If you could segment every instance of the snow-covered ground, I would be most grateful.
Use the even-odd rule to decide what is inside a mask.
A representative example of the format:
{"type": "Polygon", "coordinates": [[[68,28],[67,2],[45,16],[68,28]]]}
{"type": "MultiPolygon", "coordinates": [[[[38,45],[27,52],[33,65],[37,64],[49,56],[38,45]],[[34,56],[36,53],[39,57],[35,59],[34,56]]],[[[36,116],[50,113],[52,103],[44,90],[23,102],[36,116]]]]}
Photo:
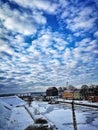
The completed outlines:
{"type": "MultiPolygon", "coordinates": [[[[64,104],[60,104],[54,105],[56,104],[52,105],[44,102],[33,102],[32,105],[34,107],[42,114],[50,120],[57,126],[58,130],[73,130],[73,121],[72,114],[71,105],[67,104],[66,105],[64,104]]],[[[74,107],[76,108],[75,112],[76,116],[77,126],[78,130],[98,130],[98,109],[93,108],[89,108],[78,106],[74,107]]]]}
{"type": "MultiPolygon", "coordinates": [[[[53,105],[46,103],[48,102],[37,101],[33,101],[30,107],[26,102],[25,102],[16,96],[12,97],[10,97],[0,98],[0,130],[23,130],[28,126],[34,124],[34,122],[37,118],[41,118],[48,119],[49,125],[55,125],[58,129],[59,130],[73,130],[73,120],[72,113],[71,104],[53,104],[53,105]]],[[[98,108],[93,108],[78,106],[76,104],[75,109],[76,118],[77,126],[78,130],[98,130],[98,108]]],[[[81,103],[89,103],[84,101],[84,102],[81,103]]],[[[79,100],[78,102],[80,103],[79,100]]],[[[92,104],[91,102],[90,104],[92,104]]]]}
{"type": "Polygon", "coordinates": [[[38,112],[36,101],[34,107],[33,106],[29,106],[29,104],[27,104],[27,103],[16,96],[13,96],[9,97],[4,97],[0,98],[0,130],[26,130],[24,129],[31,125],[36,125],[36,127],[40,126],[41,124],[35,122],[39,119],[44,119],[48,121],[46,124],[42,124],[45,126],[48,126],[48,128],[53,127],[55,128],[54,124],[47,120],[43,115],[38,112]]]}

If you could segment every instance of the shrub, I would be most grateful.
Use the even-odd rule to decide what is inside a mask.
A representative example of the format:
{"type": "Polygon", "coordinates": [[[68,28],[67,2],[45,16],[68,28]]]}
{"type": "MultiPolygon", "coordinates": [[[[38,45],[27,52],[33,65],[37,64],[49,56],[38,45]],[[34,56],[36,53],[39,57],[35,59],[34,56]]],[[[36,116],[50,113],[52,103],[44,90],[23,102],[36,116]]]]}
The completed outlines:
{"type": "Polygon", "coordinates": [[[35,123],[40,124],[47,124],[47,120],[42,118],[40,118],[36,120],[35,123]]]}

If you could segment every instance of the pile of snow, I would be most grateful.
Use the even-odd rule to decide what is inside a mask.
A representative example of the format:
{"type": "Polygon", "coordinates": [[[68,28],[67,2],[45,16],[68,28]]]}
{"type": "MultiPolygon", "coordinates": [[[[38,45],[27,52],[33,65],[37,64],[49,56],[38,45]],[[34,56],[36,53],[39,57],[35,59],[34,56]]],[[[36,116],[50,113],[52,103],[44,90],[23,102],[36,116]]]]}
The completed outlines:
{"type": "Polygon", "coordinates": [[[1,97],[0,99],[2,100],[11,106],[16,107],[18,106],[22,106],[26,104],[27,103],[18,97],[16,96],[9,96],[7,97],[1,97]]]}
{"type": "Polygon", "coordinates": [[[28,105],[25,106],[28,112],[29,112],[33,119],[35,124],[33,125],[38,126],[36,125],[41,126],[45,126],[46,128],[46,125],[48,129],[54,129],[55,130],[56,126],[55,127],[54,122],[53,124],[50,120],[40,113],[38,107],[39,107],[37,103],[38,102],[33,102],[31,107],[27,106],[28,105]]]}

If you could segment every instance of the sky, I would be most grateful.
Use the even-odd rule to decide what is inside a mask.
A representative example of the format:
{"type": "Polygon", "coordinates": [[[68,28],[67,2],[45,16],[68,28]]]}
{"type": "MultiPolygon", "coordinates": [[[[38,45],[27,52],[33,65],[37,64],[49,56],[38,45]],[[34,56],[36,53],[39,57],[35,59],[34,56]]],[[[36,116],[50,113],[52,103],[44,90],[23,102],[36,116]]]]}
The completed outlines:
{"type": "Polygon", "coordinates": [[[66,86],[66,82],[67,83],[74,86],[79,88],[82,84],[98,84],[98,0],[0,0],[0,6],[1,4],[0,11],[0,93],[16,92],[33,91],[43,91],[47,88],[52,86],[61,87],[66,86]]]}

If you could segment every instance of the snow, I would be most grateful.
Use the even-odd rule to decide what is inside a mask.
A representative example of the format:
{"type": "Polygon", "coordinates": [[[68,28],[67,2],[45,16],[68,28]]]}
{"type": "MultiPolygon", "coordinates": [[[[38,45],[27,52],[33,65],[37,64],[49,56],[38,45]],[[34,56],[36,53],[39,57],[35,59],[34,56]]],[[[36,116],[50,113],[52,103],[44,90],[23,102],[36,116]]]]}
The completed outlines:
{"type": "Polygon", "coordinates": [[[38,109],[38,111],[51,121],[54,125],[55,124],[58,129],[59,130],[65,130],[65,126],[66,126],[66,130],[72,130],[73,126],[72,121],[72,111],[71,110],[67,108],[65,109],[61,107],[57,107],[53,105],[51,105],[45,102],[33,102],[32,105],[33,107],[38,109]]]}
{"type": "MultiPolygon", "coordinates": [[[[24,130],[27,126],[36,124],[34,122],[36,119],[43,118],[48,120],[48,125],[55,125],[58,129],[59,130],[73,130],[73,124],[72,109],[71,104],[50,104],[46,103],[48,102],[37,101],[33,101],[31,105],[31,107],[22,100],[16,96],[11,96],[13,97],[5,97],[0,98],[0,130],[24,130]]],[[[77,126],[78,130],[98,130],[98,108],[92,108],[79,106],[75,105],[75,111],[77,126]]],[[[89,102],[84,102],[87,103],[89,102]]]]}
{"type": "MultiPolygon", "coordinates": [[[[83,100],[74,100],[75,103],[83,104],[92,105],[98,106],[98,102],[94,102],[83,100]]],[[[71,103],[73,101],[71,100],[59,99],[56,100],[61,101],[71,103]]]]}
{"type": "MultiPolygon", "coordinates": [[[[36,124],[35,121],[40,118],[42,119],[46,119],[47,120],[43,115],[39,113],[38,108],[39,107],[37,103],[35,101],[35,103],[34,107],[30,106],[26,103],[16,96],[12,97],[4,97],[0,98],[0,130],[23,130],[29,126],[32,125],[38,125],[38,126],[41,124],[36,124]]],[[[46,124],[42,124],[47,126],[49,127],[53,126],[54,128],[54,123],[53,125],[50,121],[46,124]]]]}
{"type": "Polygon", "coordinates": [[[7,123],[9,120],[12,112],[11,107],[7,104],[0,100],[0,130],[6,130],[7,128],[7,123]]]}
{"type": "Polygon", "coordinates": [[[30,125],[34,124],[34,120],[31,117],[27,111],[24,106],[20,106],[25,103],[21,99],[17,97],[4,97],[6,98],[2,97],[4,98],[0,98],[1,99],[0,102],[0,130],[23,130],[29,125],[30,125]],[[16,102],[16,106],[15,104],[16,102]],[[17,106],[19,107],[16,107],[17,106]]]}
{"type": "Polygon", "coordinates": [[[82,100],[83,101],[74,101],[77,103],[86,104],[90,105],[94,105],[98,106],[98,102],[94,102],[82,100]]]}
{"type": "Polygon", "coordinates": [[[23,100],[16,96],[9,96],[7,97],[1,97],[0,99],[2,100],[11,106],[16,107],[17,106],[21,106],[26,104],[27,103],[23,101],[23,100]]]}
{"type": "Polygon", "coordinates": [[[80,125],[78,128],[78,130],[98,130],[98,128],[95,128],[91,125],[86,124],[84,125],[80,125]]]}
{"type": "Polygon", "coordinates": [[[78,120],[76,120],[78,124],[85,124],[86,118],[86,116],[81,113],[77,112],[76,115],[76,119],[78,120]]]}
{"type": "MultiPolygon", "coordinates": [[[[57,104],[52,105],[45,102],[34,102],[33,101],[32,106],[38,109],[41,114],[42,114],[51,121],[55,124],[58,129],[59,130],[71,130],[75,129],[73,127],[73,123],[72,112],[71,105],[69,104],[63,105],[65,104],[59,104],[55,105],[57,104]]],[[[98,109],[96,108],[90,108],[86,107],[76,106],[75,109],[76,119],[78,130],[98,130],[98,109]]]]}
{"type": "Polygon", "coordinates": [[[71,129],[73,127],[72,124],[72,114],[71,110],[66,109],[68,110],[66,110],[62,109],[58,110],[60,109],[56,110],[55,110],[47,114],[44,115],[52,121],[52,122],[56,124],[57,128],[64,130],[66,125],[66,129],[69,130],[70,130],[69,126],[66,124],[70,124],[71,129]],[[58,113],[60,114],[57,114],[58,113]],[[55,120],[54,121],[54,119],[55,119],[55,120]]]}
{"type": "MultiPolygon", "coordinates": [[[[32,107],[28,107],[26,104],[26,109],[28,109],[28,110],[35,122],[39,119],[45,119],[47,122],[46,126],[47,124],[49,129],[51,126],[53,129],[54,127],[54,130],[55,130],[55,127],[54,123],[53,123],[49,120],[42,114],[40,113],[39,108],[39,104],[38,106],[37,102],[33,102],[31,106],[32,107]]],[[[37,123],[36,125],[38,125],[37,123]]],[[[45,124],[44,123],[44,125],[45,125],[45,124]]]]}
{"type": "Polygon", "coordinates": [[[9,130],[23,130],[28,126],[34,124],[34,122],[30,116],[27,112],[25,108],[23,107],[19,108],[19,107],[15,109],[14,109],[9,122],[9,127],[8,125],[9,130]]]}
{"type": "Polygon", "coordinates": [[[98,130],[98,109],[91,109],[93,108],[87,109],[83,109],[83,107],[81,112],[81,109],[76,110],[76,117],[78,126],[78,130],[98,130]]]}
{"type": "Polygon", "coordinates": [[[93,124],[94,125],[98,128],[98,119],[96,119],[98,118],[94,119],[93,124]]]}

